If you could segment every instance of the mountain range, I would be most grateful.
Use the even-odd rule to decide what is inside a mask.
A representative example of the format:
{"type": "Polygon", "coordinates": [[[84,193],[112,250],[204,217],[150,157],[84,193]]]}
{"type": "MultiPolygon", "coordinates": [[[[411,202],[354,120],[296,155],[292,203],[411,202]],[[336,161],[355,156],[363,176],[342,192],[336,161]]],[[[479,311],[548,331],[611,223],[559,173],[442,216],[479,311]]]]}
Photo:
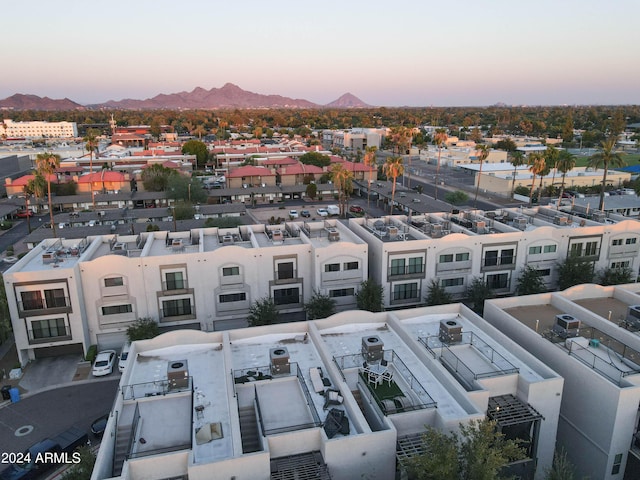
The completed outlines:
{"type": "Polygon", "coordinates": [[[278,95],[266,95],[247,91],[231,83],[226,83],[222,88],[212,88],[208,90],[198,87],[190,92],[183,92],[168,94],[160,94],[144,100],[126,99],[117,101],[111,100],[102,104],[82,105],[67,98],[61,99],[52,99],[35,95],[15,94],[0,101],[0,109],[27,110],[45,110],[54,111],[88,109],[110,109],[133,110],[168,109],[176,110],[183,109],[217,109],[238,108],[242,109],[263,108],[368,108],[368,105],[352,94],[347,93],[327,105],[321,105],[302,99],[295,99],[278,95]]]}

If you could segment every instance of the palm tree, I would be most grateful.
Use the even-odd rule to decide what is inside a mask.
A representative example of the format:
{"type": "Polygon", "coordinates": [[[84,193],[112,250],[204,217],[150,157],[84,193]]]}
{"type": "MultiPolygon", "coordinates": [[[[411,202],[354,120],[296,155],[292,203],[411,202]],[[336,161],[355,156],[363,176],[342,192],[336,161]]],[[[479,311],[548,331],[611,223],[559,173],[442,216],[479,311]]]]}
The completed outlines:
{"type": "Polygon", "coordinates": [[[193,132],[193,134],[198,135],[198,136],[200,140],[202,138],[202,134],[206,134],[206,129],[203,124],[198,124],[200,125],[196,126],[193,132]]]}
{"type": "Polygon", "coordinates": [[[51,228],[52,228],[54,239],[56,236],[53,209],[51,194],[51,177],[55,173],[55,169],[59,168],[61,159],[59,155],[47,152],[37,154],[36,161],[36,169],[39,175],[45,178],[47,183],[48,207],[49,208],[51,228]]]}
{"type": "Polygon", "coordinates": [[[549,167],[549,169],[553,168],[553,175],[551,185],[552,188],[555,182],[555,177],[557,169],[557,163],[560,151],[552,146],[547,146],[547,147],[544,153],[546,163],[549,167]]]}
{"type": "Polygon", "coordinates": [[[339,193],[339,200],[341,216],[344,216],[346,212],[346,199],[353,189],[352,183],[353,177],[353,172],[349,170],[345,169],[343,165],[339,163],[335,163],[331,171],[332,179],[339,193]]]}
{"type": "Polygon", "coordinates": [[[397,178],[404,173],[404,167],[402,157],[396,156],[387,157],[386,161],[383,167],[384,172],[387,177],[391,177],[393,179],[392,190],[392,195],[390,205],[390,214],[393,214],[393,209],[397,178]]]}
{"type": "Polygon", "coordinates": [[[377,161],[376,156],[377,146],[370,146],[366,148],[364,156],[364,164],[370,168],[369,172],[368,189],[367,206],[370,207],[370,189],[372,181],[373,170],[377,165],[377,161]]]}
{"type": "Polygon", "coordinates": [[[538,171],[539,179],[539,185],[537,193],[538,203],[540,203],[540,201],[542,193],[542,189],[544,177],[548,175],[549,174],[551,170],[551,166],[548,162],[546,158],[545,157],[544,167],[539,173],[538,171]]]}
{"type": "Polygon", "coordinates": [[[520,151],[513,152],[511,162],[514,168],[511,191],[511,197],[512,199],[515,189],[515,185],[517,174],[517,168],[520,166],[526,165],[526,159],[524,153],[520,151]]]}
{"type": "Polygon", "coordinates": [[[533,193],[535,189],[535,184],[536,176],[543,172],[546,168],[546,164],[545,159],[542,153],[538,152],[533,152],[529,154],[528,159],[529,170],[532,172],[533,176],[530,192],[529,201],[529,206],[532,206],[533,200],[533,193]]]}
{"type": "Polygon", "coordinates": [[[435,190],[434,197],[436,201],[438,198],[438,189],[439,175],[441,152],[442,146],[447,142],[448,136],[445,130],[441,128],[436,130],[434,137],[434,142],[438,148],[438,154],[436,171],[435,180],[435,190]]]}
{"type": "Polygon", "coordinates": [[[562,173],[562,178],[560,192],[558,200],[558,210],[564,193],[565,181],[566,174],[574,168],[576,164],[576,160],[573,154],[572,154],[566,150],[562,150],[559,155],[557,163],[557,167],[558,171],[562,173]]]}
{"type": "Polygon", "coordinates": [[[627,165],[623,157],[624,154],[613,150],[617,141],[617,136],[611,135],[604,140],[601,145],[601,151],[591,156],[588,166],[597,170],[601,165],[604,169],[604,172],[601,186],[599,210],[604,211],[604,195],[605,191],[607,174],[610,167],[617,168],[627,165]]]}
{"type": "Polygon", "coordinates": [[[94,130],[89,129],[86,136],[82,139],[86,142],[85,148],[89,151],[90,155],[90,170],[89,174],[91,194],[93,209],[95,211],[95,201],[93,187],[93,158],[94,152],[98,147],[99,143],[98,139],[94,130]]]}
{"type": "Polygon", "coordinates": [[[476,188],[474,202],[474,208],[477,208],[477,200],[481,178],[483,162],[484,162],[490,153],[490,149],[488,145],[482,144],[476,146],[476,154],[478,159],[480,160],[479,169],[476,188]]]}

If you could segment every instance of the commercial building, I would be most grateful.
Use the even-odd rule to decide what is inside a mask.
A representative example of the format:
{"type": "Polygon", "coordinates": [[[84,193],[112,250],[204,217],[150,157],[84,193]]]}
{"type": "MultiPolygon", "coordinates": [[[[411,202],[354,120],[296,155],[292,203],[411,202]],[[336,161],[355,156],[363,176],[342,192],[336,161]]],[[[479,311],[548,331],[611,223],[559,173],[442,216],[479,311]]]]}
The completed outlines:
{"type": "Polygon", "coordinates": [[[571,255],[592,263],[595,272],[608,268],[630,268],[636,275],[640,266],[640,223],[635,220],[624,220],[614,224],[601,212],[593,211],[589,218],[545,207],[503,209],[488,211],[473,210],[448,213],[427,213],[420,215],[400,215],[377,218],[351,218],[348,226],[369,245],[369,269],[371,277],[384,288],[384,308],[404,308],[424,304],[433,280],[453,296],[461,297],[474,278],[482,278],[498,295],[515,294],[519,273],[527,266],[531,266],[540,272],[545,283],[549,288],[555,288],[558,280],[559,263],[571,255]]]}
{"type": "Polygon", "coordinates": [[[484,317],[487,321],[555,371],[564,377],[564,391],[558,426],[558,446],[563,448],[576,469],[577,476],[604,479],[636,479],[640,471],[640,334],[640,285],[632,285],[604,287],[597,285],[579,285],[561,292],[490,300],[485,303],[484,317]]]}
{"type": "Polygon", "coordinates": [[[31,121],[15,122],[9,119],[4,119],[0,127],[0,135],[4,136],[8,139],[21,138],[29,139],[44,138],[74,138],[78,136],[77,124],[74,122],[55,122],[31,121]]]}
{"type": "Polygon", "coordinates": [[[32,250],[5,273],[4,278],[19,358],[23,365],[29,359],[72,352],[86,352],[91,344],[97,344],[99,348],[116,347],[124,342],[127,328],[138,318],[151,317],[163,328],[192,328],[211,331],[245,324],[251,303],[260,298],[271,297],[280,313],[304,317],[303,306],[316,290],[333,298],[339,310],[354,309],[356,304],[355,293],[362,281],[368,278],[367,245],[336,219],[322,222],[294,222],[283,225],[255,225],[230,228],[200,228],[175,232],[143,232],[137,235],[98,235],[81,238],[48,239],[32,250]]]}
{"type": "Polygon", "coordinates": [[[552,461],[563,379],[461,304],[408,311],[375,313],[358,311],[342,312],[326,319],[208,333],[182,330],[133,344],[92,475],[93,480],[117,477],[132,480],[146,478],[324,479],[347,480],[355,478],[394,479],[408,458],[421,452],[421,437],[426,425],[446,431],[455,430],[460,424],[488,417],[496,421],[499,429],[508,437],[520,439],[526,450],[526,458],[509,466],[511,472],[524,478],[541,479],[552,461]]]}

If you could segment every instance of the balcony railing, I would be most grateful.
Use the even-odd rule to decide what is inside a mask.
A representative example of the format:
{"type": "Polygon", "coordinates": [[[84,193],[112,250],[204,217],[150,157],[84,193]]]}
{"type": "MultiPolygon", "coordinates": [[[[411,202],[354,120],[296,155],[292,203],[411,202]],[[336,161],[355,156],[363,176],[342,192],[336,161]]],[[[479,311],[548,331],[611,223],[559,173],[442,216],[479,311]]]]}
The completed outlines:
{"type": "Polygon", "coordinates": [[[400,266],[392,266],[388,268],[388,277],[411,276],[423,276],[425,272],[425,263],[421,263],[423,264],[400,266]]]}
{"type": "Polygon", "coordinates": [[[285,295],[283,296],[273,297],[274,302],[276,306],[280,307],[290,305],[296,305],[302,303],[302,295],[285,295]]]}
{"type": "Polygon", "coordinates": [[[511,255],[510,256],[498,257],[484,257],[482,261],[483,267],[487,268],[490,267],[515,267],[515,256],[511,255]]]}
{"type": "Polygon", "coordinates": [[[41,298],[41,299],[18,302],[18,308],[20,316],[37,315],[41,315],[55,313],[67,313],[71,311],[70,301],[69,297],[57,297],[47,299],[41,298]]]}
{"type": "Polygon", "coordinates": [[[276,281],[280,281],[293,280],[297,278],[297,271],[296,269],[290,270],[292,269],[286,269],[282,270],[276,270],[275,273],[275,279],[276,281]]]}
{"type": "Polygon", "coordinates": [[[46,332],[42,330],[36,330],[30,329],[27,331],[29,344],[51,343],[52,342],[67,341],[72,339],[70,328],[67,324],[62,327],[55,328],[55,332],[50,331],[46,332]]]}
{"type": "Polygon", "coordinates": [[[187,279],[182,279],[184,280],[180,280],[166,281],[162,282],[162,291],[173,291],[186,290],[189,288],[187,279]]]}
{"type": "Polygon", "coordinates": [[[169,308],[160,309],[160,314],[162,319],[172,319],[178,317],[191,317],[195,315],[193,306],[189,305],[188,307],[180,308],[173,307],[169,308]]]}

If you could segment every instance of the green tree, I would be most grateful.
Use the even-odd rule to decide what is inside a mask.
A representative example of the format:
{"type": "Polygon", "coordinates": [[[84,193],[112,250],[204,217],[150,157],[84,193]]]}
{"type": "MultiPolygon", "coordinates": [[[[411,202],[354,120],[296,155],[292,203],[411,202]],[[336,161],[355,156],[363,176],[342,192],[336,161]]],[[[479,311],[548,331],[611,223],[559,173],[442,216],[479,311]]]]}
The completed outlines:
{"type": "Polygon", "coordinates": [[[189,140],[183,144],[182,149],[182,153],[186,155],[196,155],[196,160],[197,166],[200,168],[204,167],[209,160],[209,152],[206,144],[200,141],[196,140],[189,140]]]}
{"type": "Polygon", "coordinates": [[[605,201],[605,192],[607,175],[609,168],[617,168],[625,166],[626,163],[623,157],[624,154],[614,150],[617,140],[617,136],[611,135],[604,140],[601,144],[601,150],[597,153],[591,156],[588,163],[589,167],[597,169],[601,166],[604,170],[601,186],[599,210],[604,211],[605,201]]]}
{"type": "Polygon", "coordinates": [[[393,208],[397,182],[397,178],[404,174],[404,167],[402,157],[396,156],[387,157],[385,164],[383,166],[386,176],[392,178],[392,195],[390,205],[390,214],[393,214],[393,208]]]}
{"type": "Polygon", "coordinates": [[[143,317],[138,319],[131,325],[127,329],[127,336],[130,342],[141,340],[154,338],[160,334],[158,323],[153,319],[149,317],[143,317]]]}
{"type": "Polygon", "coordinates": [[[314,165],[322,168],[330,166],[330,157],[321,153],[311,151],[313,152],[308,152],[299,157],[299,161],[304,164],[310,165],[314,165]]]}
{"type": "Polygon", "coordinates": [[[599,272],[598,277],[598,284],[605,286],[612,285],[618,285],[622,284],[631,283],[634,281],[634,274],[632,270],[627,267],[622,268],[606,268],[599,272]]]}
{"type": "Polygon", "coordinates": [[[453,205],[461,205],[467,203],[469,199],[469,195],[464,192],[458,190],[454,192],[447,192],[445,195],[445,201],[453,205]]]}
{"type": "Polygon", "coordinates": [[[168,196],[177,201],[183,201],[191,204],[200,203],[206,203],[208,196],[200,180],[194,177],[189,177],[179,174],[175,175],[170,175],[167,179],[166,191],[168,192],[168,196]]]}
{"type": "Polygon", "coordinates": [[[435,188],[434,199],[437,200],[438,198],[438,193],[439,173],[441,161],[441,151],[444,144],[445,146],[448,136],[445,129],[439,128],[441,129],[436,129],[434,136],[434,142],[438,149],[438,153],[436,170],[436,174],[434,178],[435,188]]]}
{"type": "Polygon", "coordinates": [[[515,185],[517,174],[517,168],[526,164],[526,159],[522,151],[514,151],[511,156],[511,163],[514,168],[512,180],[511,197],[513,197],[515,190],[515,185]]]}
{"type": "Polygon", "coordinates": [[[175,170],[165,167],[159,164],[154,164],[144,169],[141,176],[143,185],[146,191],[166,191],[170,178],[179,175],[175,170]]]}
{"type": "Polygon", "coordinates": [[[564,144],[570,144],[573,140],[574,132],[573,134],[574,128],[574,124],[572,114],[570,110],[564,124],[562,128],[562,138],[564,144]]]}
{"type": "Polygon", "coordinates": [[[538,152],[533,152],[528,155],[528,160],[529,170],[533,173],[532,183],[529,196],[529,206],[532,206],[533,200],[533,195],[535,188],[535,184],[536,176],[544,172],[546,168],[546,162],[544,157],[542,153],[538,152]]]}
{"type": "Polygon", "coordinates": [[[528,295],[546,292],[546,286],[540,271],[527,264],[522,271],[517,281],[517,285],[516,290],[518,295],[528,295]]]}
{"type": "Polygon", "coordinates": [[[304,308],[308,319],[311,320],[326,318],[332,315],[336,312],[336,301],[327,295],[322,294],[316,290],[306,304],[305,302],[304,308]]]}
{"type": "Polygon", "coordinates": [[[557,163],[557,170],[562,173],[562,178],[560,191],[558,201],[558,210],[560,207],[561,201],[564,193],[566,174],[574,168],[576,164],[575,156],[566,150],[562,150],[559,155],[557,163]]]}
{"type": "Polygon", "coordinates": [[[574,480],[575,476],[575,467],[568,459],[566,451],[563,448],[559,451],[555,451],[552,465],[545,473],[545,480],[574,480]]]}
{"type": "Polygon", "coordinates": [[[314,183],[309,183],[306,188],[305,192],[306,196],[312,199],[315,199],[317,194],[317,185],[314,183]]]}
{"type": "Polygon", "coordinates": [[[481,180],[482,170],[483,164],[487,157],[489,156],[490,150],[489,146],[485,145],[476,145],[476,156],[479,161],[479,169],[477,177],[477,183],[475,192],[474,203],[474,208],[477,208],[477,199],[481,180]]]}
{"type": "Polygon", "coordinates": [[[279,315],[273,299],[270,297],[263,297],[265,298],[258,299],[251,305],[247,319],[250,326],[270,325],[278,322],[279,315]]]}
{"type": "Polygon", "coordinates": [[[429,287],[428,288],[428,294],[425,300],[428,306],[441,305],[446,304],[453,303],[453,299],[451,295],[439,284],[437,280],[432,279],[429,287]]]}
{"type": "Polygon", "coordinates": [[[515,142],[510,138],[505,138],[505,139],[498,141],[495,145],[496,149],[502,150],[506,151],[510,153],[514,152],[517,150],[517,146],[515,142]]]}
{"type": "Polygon", "coordinates": [[[383,287],[371,279],[367,279],[360,284],[360,288],[356,294],[357,309],[373,312],[381,312],[383,309],[383,287]]]}
{"type": "MultiPolygon", "coordinates": [[[[93,175],[93,164],[94,152],[96,152],[99,146],[98,133],[95,129],[88,129],[86,136],[82,139],[85,143],[85,148],[90,154],[90,161],[89,178],[93,181],[92,173],[93,175]]],[[[95,198],[93,186],[93,182],[91,180],[90,184],[92,203],[92,207],[95,211],[95,198]]]]}
{"type": "Polygon", "coordinates": [[[96,456],[91,450],[89,446],[82,446],[77,449],[80,456],[80,461],[74,464],[63,473],[62,480],[89,480],[91,476],[94,467],[96,456]]]}
{"type": "Polygon", "coordinates": [[[471,305],[472,310],[480,315],[483,313],[484,305],[485,300],[492,298],[494,295],[493,291],[482,278],[476,276],[466,290],[466,294],[467,300],[471,305]]]}
{"type": "Polygon", "coordinates": [[[370,146],[366,148],[364,156],[364,164],[370,168],[369,173],[367,193],[367,206],[370,207],[370,192],[371,184],[373,180],[373,169],[377,164],[377,160],[376,156],[377,148],[376,146],[370,146]]]}
{"type": "Polygon", "coordinates": [[[53,207],[51,193],[51,178],[55,173],[56,169],[60,167],[60,156],[49,152],[45,152],[37,155],[35,162],[36,162],[36,169],[39,175],[46,179],[47,185],[48,206],[50,217],[50,222],[54,238],[57,237],[54,220],[53,207]]]}
{"type": "Polygon", "coordinates": [[[558,275],[559,273],[558,287],[561,291],[573,286],[586,283],[592,283],[594,275],[593,266],[591,262],[586,261],[579,257],[575,256],[569,256],[562,262],[558,264],[558,275]]]}
{"type": "Polygon", "coordinates": [[[526,452],[521,448],[516,440],[507,439],[504,434],[498,431],[496,421],[486,420],[471,421],[468,425],[460,424],[459,432],[444,433],[431,426],[427,426],[422,445],[423,453],[410,458],[406,463],[411,477],[420,480],[495,480],[503,478],[500,471],[510,463],[526,458],[526,452]]]}
{"type": "Polygon", "coordinates": [[[340,208],[340,215],[342,216],[346,215],[346,206],[347,200],[353,189],[353,172],[344,168],[342,164],[336,163],[332,166],[331,172],[332,180],[339,193],[338,192],[338,197],[340,208]]]}
{"type": "Polygon", "coordinates": [[[0,344],[4,342],[8,338],[10,333],[12,330],[12,325],[11,320],[6,293],[5,285],[3,279],[1,272],[0,275],[0,280],[2,283],[0,286],[0,344]]]}

